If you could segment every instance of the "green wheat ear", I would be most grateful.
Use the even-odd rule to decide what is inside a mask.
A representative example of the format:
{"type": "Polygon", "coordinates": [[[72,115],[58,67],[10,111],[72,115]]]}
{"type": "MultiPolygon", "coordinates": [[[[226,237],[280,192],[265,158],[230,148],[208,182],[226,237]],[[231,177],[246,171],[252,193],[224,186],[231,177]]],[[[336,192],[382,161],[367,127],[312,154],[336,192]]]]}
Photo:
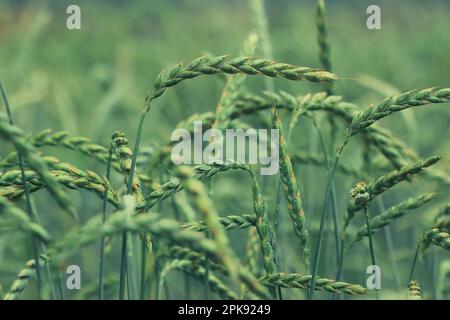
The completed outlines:
{"type": "Polygon", "coordinates": [[[223,74],[244,74],[254,76],[258,76],[276,78],[284,78],[295,81],[306,80],[315,82],[322,81],[332,81],[338,79],[335,74],[323,70],[306,67],[300,67],[289,64],[277,62],[265,59],[256,59],[249,57],[242,57],[232,58],[225,55],[210,58],[200,57],[195,59],[186,65],[178,64],[168,71],[168,74],[161,73],[155,80],[153,91],[148,97],[148,102],[161,96],[167,88],[175,85],[187,79],[195,78],[202,75],[223,74]]]}
{"type": "Polygon", "coordinates": [[[280,167],[280,174],[284,186],[286,198],[288,202],[288,211],[293,223],[294,231],[300,242],[299,247],[306,265],[309,269],[309,248],[307,243],[308,241],[308,232],[305,225],[305,217],[302,200],[290,158],[287,152],[286,142],[282,130],[282,124],[275,107],[273,107],[273,128],[279,130],[279,145],[280,167]]]}
{"type": "MultiPolygon", "coordinates": [[[[171,269],[176,269],[181,271],[187,274],[192,276],[200,281],[203,281],[205,276],[205,269],[201,266],[195,264],[191,261],[187,260],[172,260],[166,265],[165,270],[162,271],[163,275],[171,269]]],[[[212,291],[216,293],[222,298],[226,300],[238,300],[237,294],[231,289],[225,285],[225,283],[212,273],[208,272],[208,279],[207,277],[209,287],[212,291]]]]}
{"type": "MultiPolygon", "coordinates": [[[[53,176],[57,183],[69,189],[73,190],[84,189],[96,193],[100,198],[104,198],[116,207],[119,207],[119,202],[118,195],[110,184],[108,180],[100,178],[98,174],[90,170],[82,170],[69,163],[62,162],[55,157],[42,156],[42,158],[48,166],[50,175],[53,176]]],[[[24,183],[21,178],[21,172],[18,170],[9,170],[0,175],[0,195],[12,200],[20,199],[25,193],[24,183]]],[[[25,180],[28,185],[29,192],[32,193],[47,188],[46,184],[41,178],[37,172],[30,170],[24,170],[25,180]]]]}
{"type": "Polygon", "coordinates": [[[2,223],[6,220],[11,221],[13,226],[27,233],[29,233],[36,237],[41,241],[46,244],[51,241],[51,237],[47,230],[46,230],[40,225],[31,221],[28,215],[20,209],[16,207],[6,199],[0,195],[0,216],[2,219],[2,223]]]}
{"type": "Polygon", "coordinates": [[[419,283],[417,280],[411,280],[408,287],[408,299],[411,300],[422,300],[420,284],[419,283]]]}
{"type": "MultiPolygon", "coordinates": [[[[403,201],[370,219],[369,223],[371,228],[371,233],[376,233],[384,227],[396,219],[404,216],[411,210],[419,208],[423,205],[434,199],[437,195],[433,193],[425,193],[416,197],[412,197],[408,199],[403,201]]],[[[347,249],[353,246],[355,243],[368,236],[368,232],[366,227],[362,227],[357,231],[356,235],[349,239],[347,249]]]]}
{"type": "MultiPolygon", "coordinates": [[[[270,276],[261,277],[260,282],[269,287],[273,286],[277,286],[285,288],[292,288],[309,289],[311,285],[312,279],[312,275],[306,275],[291,273],[280,273],[270,276]]],[[[327,291],[333,293],[340,293],[352,295],[362,295],[367,293],[367,289],[360,285],[337,281],[331,279],[321,278],[316,278],[315,285],[315,290],[323,291],[327,291]]]]}
{"type": "Polygon", "coordinates": [[[54,177],[49,172],[48,167],[44,160],[37,154],[35,147],[28,142],[22,130],[16,126],[10,125],[4,117],[0,117],[0,135],[6,140],[11,142],[21,154],[30,168],[37,172],[40,177],[44,182],[55,199],[62,209],[69,213],[72,217],[76,218],[77,216],[76,211],[72,203],[58,184],[54,177]]]}
{"type": "MultiPolygon", "coordinates": [[[[378,178],[371,182],[367,185],[368,201],[370,201],[384,192],[395,186],[397,184],[408,179],[410,177],[420,173],[427,168],[435,164],[443,158],[438,156],[434,156],[424,160],[421,160],[410,163],[396,170],[390,172],[378,178]]],[[[359,203],[354,202],[348,206],[347,211],[347,215],[345,219],[344,226],[344,231],[357,211],[362,209],[364,207],[359,203]]]]}
{"type": "Polygon", "coordinates": [[[230,247],[228,238],[222,225],[219,220],[219,216],[215,209],[211,200],[205,188],[202,183],[194,178],[195,174],[194,170],[186,166],[182,166],[177,169],[177,175],[182,181],[185,188],[194,198],[196,205],[205,221],[218,248],[218,254],[232,276],[237,277],[238,270],[239,266],[237,265],[230,247]]]}
{"type": "MultiPolygon", "coordinates": [[[[26,265],[17,275],[17,279],[13,282],[9,291],[4,297],[3,300],[15,300],[19,299],[20,295],[26,288],[29,282],[35,277],[36,273],[36,260],[29,260],[26,265]]],[[[39,260],[39,266],[43,266],[48,262],[48,258],[42,254],[39,260]]]]}
{"type": "Polygon", "coordinates": [[[439,89],[431,88],[421,90],[412,90],[397,96],[387,98],[374,107],[370,107],[356,117],[353,120],[349,129],[349,134],[350,136],[354,135],[381,119],[394,113],[408,108],[430,104],[450,102],[450,88],[439,89]]]}

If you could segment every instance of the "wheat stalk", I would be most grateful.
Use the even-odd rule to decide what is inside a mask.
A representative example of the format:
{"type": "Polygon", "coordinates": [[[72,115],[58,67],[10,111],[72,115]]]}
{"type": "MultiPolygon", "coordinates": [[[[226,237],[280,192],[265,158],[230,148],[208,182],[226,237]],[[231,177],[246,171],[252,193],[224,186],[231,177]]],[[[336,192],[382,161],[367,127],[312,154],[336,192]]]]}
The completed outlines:
{"type": "MultiPolygon", "coordinates": [[[[425,193],[416,197],[412,197],[390,208],[384,212],[377,215],[370,220],[371,233],[375,233],[390,223],[394,220],[399,218],[405,215],[411,210],[418,208],[430,201],[437,195],[433,193],[425,193]]],[[[348,243],[347,249],[351,247],[353,244],[367,236],[368,234],[366,227],[362,227],[356,234],[348,243]]]]}
{"type": "MultiPolygon", "coordinates": [[[[188,248],[177,246],[171,246],[168,250],[162,257],[169,259],[188,260],[192,262],[193,264],[205,266],[205,255],[194,251],[188,248]]],[[[229,274],[227,269],[221,264],[217,263],[213,261],[209,261],[209,265],[212,270],[221,274],[225,275],[229,274]]]]}
{"type": "MultiPolygon", "coordinates": [[[[3,300],[16,300],[20,297],[21,293],[25,290],[29,282],[35,277],[36,273],[36,269],[37,265],[34,259],[30,260],[26,263],[26,267],[19,271],[17,275],[17,279],[13,283],[8,293],[4,296],[3,300]]],[[[48,261],[48,258],[42,255],[39,260],[39,265],[42,266],[48,261]]]]}
{"type": "MultiPolygon", "coordinates": [[[[202,266],[195,265],[189,260],[171,260],[165,267],[162,271],[161,276],[162,282],[167,273],[172,269],[176,269],[186,273],[198,279],[199,281],[203,281],[205,276],[205,270],[202,266]]],[[[217,277],[213,274],[209,273],[207,279],[209,287],[212,291],[216,293],[222,298],[228,300],[237,300],[238,296],[229,288],[217,277]]]]}
{"type": "Polygon", "coordinates": [[[447,206],[443,208],[435,218],[435,226],[431,229],[424,233],[421,239],[417,244],[411,267],[410,272],[410,276],[409,278],[411,282],[413,279],[415,269],[419,256],[423,257],[426,251],[431,244],[434,244],[443,248],[446,250],[450,250],[449,221],[449,216],[450,212],[448,204],[447,206]]]}
{"type": "MultiPolygon", "coordinates": [[[[275,239],[275,234],[271,224],[266,210],[266,206],[258,183],[254,171],[250,169],[248,169],[252,182],[253,204],[254,210],[256,217],[256,230],[260,240],[262,256],[263,256],[263,263],[267,276],[277,272],[276,250],[275,239]]],[[[276,297],[276,293],[272,292],[272,296],[276,297]]]]}
{"type": "Polygon", "coordinates": [[[377,121],[394,113],[408,108],[430,104],[450,102],[450,88],[437,89],[433,88],[426,88],[428,89],[416,90],[412,90],[404,93],[398,96],[390,96],[374,107],[370,107],[354,118],[349,128],[348,136],[353,136],[365,128],[370,126],[377,121]]]}
{"type": "Polygon", "coordinates": [[[259,248],[261,247],[260,242],[259,236],[255,228],[250,228],[248,232],[248,238],[246,247],[246,251],[245,264],[248,268],[253,274],[258,274],[258,258],[259,248]]]}
{"type": "MultiPolygon", "coordinates": [[[[368,201],[372,200],[379,195],[401,182],[406,180],[413,175],[415,175],[423,171],[424,169],[429,167],[441,160],[442,157],[436,156],[423,160],[421,160],[410,163],[402,167],[397,170],[394,170],[376,179],[367,185],[366,187],[368,195],[368,201]]],[[[347,209],[347,213],[344,224],[344,231],[357,211],[363,208],[362,203],[351,203],[347,209]]]]}
{"type": "MultiPolygon", "coordinates": [[[[400,168],[408,163],[408,159],[414,161],[418,159],[418,155],[403,142],[391,134],[386,128],[382,128],[376,125],[365,128],[362,133],[367,141],[378,149],[391,163],[396,168],[400,168]]],[[[274,102],[281,109],[293,110],[297,102],[293,103],[293,101],[301,101],[302,97],[295,97],[286,93],[265,92],[263,96],[251,94],[243,94],[235,104],[235,110],[232,114],[232,117],[238,117],[244,115],[252,114],[257,111],[271,108],[274,102]]],[[[358,106],[344,101],[341,96],[331,95],[329,96],[324,92],[313,94],[311,97],[303,106],[303,112],[320,111],[324,111],[340,117],[349,124],[357,117],[358,106]]],[[[446,174],[435,169],[426,171],[426,175],[446,185],[450,185],[450,180],[446,174]]]]}
{"type": "MultiPolygon", "coordinates": [[[[251,178],[252,184],[253,201],[255,214],[255,218],[253,220],[260,240],[263,257],[264,266],[268,274],[274,273],[277,269],[275,255],[275,248],[274,235],[272,227],[270,224],[265,205],[254,171],[247,166],[236,163],[226,163],[224,164],[217,163],[207,166],[209,167],[202,166],[198,168],[197,173],[203,169],[208,175],[215,174],[214,172],[232,169],[239,169],[248,172],[251,178]]],[[[246,217],[232,217],[235,223],[240,222],[239,227],[242,227],[242,222],[248,225],[249,221],[245,221],[246,217]]],[[[218,218],[219,223],[223,225],[226,222],[231,229],[230,220],[230,216],[225,219],[218,218]]],[[[195,173],[191,172],[191,176],[195,173]]]]}
{"type": "Polygon", "coordinates": [[[49,233],[40,225],[31,221],[27,214],[20,209],[12,205],[8,200],[1,196],[0,197],[0,217],[5,217],[13,220],[14,224],[17,228],[21,230],[31,234],[37,238],[44,243],[48,243],[51,241],[51,237],[49,233]]]}
{"type": "MultiPolygon", "coordinates": [[[[371,145],[375,146],[392,165],[394,167],[398,169],[409,164],[410,162],[419,160],[419,156],[401,140],[392,135],[392,133],[386,129],[375,125],[373,125],[364,130],[364,137],[371,145]]],[[[433,167],[428,170],[424,171],[424,175],[446,186],[450,185],[450,179],[446,173],[433,167]]]]}
{"type": "MultiPolygon", "coordinates": [[[[100,243],[100,251],[99,274],[98,297],[99,301],[104,299],[104,271],[105,249],[105,239],[106,238],[102,237],[100,243]]],[[[114,150],[114,141],[112,140],[110,144],[110,147],[108,151],[108,155],[106,167],[106,174],[105,179],[109,181],[110,177],[111,170],[114,150]]],[[[102,219],[103,223],[106,220],[108,191],[106,189],[103,195],[102,212],[102,219]]]]}
{"type": "Polygon", "coordinates": [[[233,254],[229,245],[229,241],[224,229],[220,223],[218,214],[215,209],[211,200],[208,195],[206,190],[202,183],[194,178],[195,172],[189,167],[183,166],[178,168],[177,173],[178,177],[182,180],[186,190],[189,193],[194,197],[194,200],[210,231],[213,238],[217,245],[217,253],[220,257],[220,261],[227,267],[231,275],[235,276],[239,267],[234,258],[233,254]]]}
{"type": "Polygon", "coordinates": [[[433,228],[424,233],[423,240],[422,240],[425,245],[428,243],[432,243],[448,251],[450,251],[450,235],[448,231],[444,231],[438,228],[433,228]]]}
{"type": "Polygon", "coordinates": [[[408,300],[422,300],[420,284],[419,283],[417,280],[411,280],[408,287],[408,300]]]}
{"type": "Polygon", "coordinates": [[[409,164],[387,174],[380,177],[367,185],[368,191],[372,199],[376,196],[391,188],[400,182],[406,180],[412,175],[418,174],[423,170],[433,165],[442,159],[442,158],[438,156],[434,156],[423,160],[416,161],[409,164]]]}
{"type": "Polygon", "coordinates": [[[251,179],[252,183],[253,203],[254,210],[256,217],[255,225],[260,241],[261,245],[261,249],[263,256],[263,261],[267,274],[271,274],[277,271],[276,257],[275,235],[266,210],[266,206],[259,187],[254,170],[248,169],[251,179]]]}
{"type": "Polygon", "coordinates": [[[318,69],[304,67],[300,67],[284,63],[280,63],[265,59],[256,59],[249,57],[239,57],[231,59],[226,56],[211,57],[213,58],[201,57],[195,59],[186,65],[179,64],[175,66],[169,71],[167,77],[163,72],[156,79],[153,92],[148,99],[151,101],[162,95],[167,88],[175,85],[186,79],[191,79],[202,75],[221,74],[241,74],[263,76],[277,78],[284,78],[295,81],[302,80],[307,80],[315,82],[320,81],[329,81],[336,80],[337,76],[329,72],[318,69]]]}
{"type": "Polygon", "coordinates": [[[450,206],[448,203],[438,214],[435,218],[434,223],[435,223],[435,227],[440,229],[450,231],[450,206]]]}
{"type": "MultiPolygon", "coordinates": [[[[311,165],[324,167],[326,164],[325,160],[320,156],[316,154],[307,153],[303,152],[297,152],[289,155],[293,164],[306,165],[310,164],[311,165]]],[[[345,175],[356,177],[360,177],[362,174],[360,171],[353,168],[340,163],[337,168],[338,171],[345,175]]]]}
{"type": "MultiPolygon", "coordinates": [[[[251,215],[246,214],[242,215],[231,215],[219,217],[219,221],[225,230],[245,229],[256,225],[257,217],[256,215],[251,215]]],[[[195,221],[183,224],[180,225],[183,229],[200,232],[210,231],[205,221],[200,219],[199,221],[195,221]]]]}
{"type": "MultiPolygon", "coordinates": [[[[215,242],[206,238],[199,233],[182,229],[177,221],[170,219],[161,219],[159,215],[149,212],[144,215],[136,215],[134,211],[134,201],[126,196],[122,202],[125,207],[103,222],[98,215],[91,219],[76,232],[69,234],[53,246],[49,255],[55,256],[61,259],[69,255],[75,250],[91,243],[102,237],[106,237],[125,232],[144,233],[148,233],[172,243],[182,246],[187,246],[198,252],[204,252],[215,261],[221,261],[217,253],[217,247],[215,242]]],[[[267,292],[258,282],[246,268],[240,267],[238,271],[238,275],[241,281],[247,285],[253,292],[261,297],[268,297],[267,292]]]]}
{"type": "MultiPolygon", "coordinates": [[[[30,220],[37,220],[37,214],[32,203],[32,202],[25,176],[25,168],[23,158],[23,156],[20,151],[16,146],[15,148],[18,154],[18,162],[21,174],[21,180],[23,184],[25,196],[27,212],[30,220]]],[[[12,111],[10,107],[8,98],[3,84],[0,80],[0,89],[3,101],[5,105],[6,112],[8,117],[9,124],[14,126],[14,119],[13,121],[12,111]]],[[[41,299],[41,276],[39,264],[37,264],[36,269],[37,283],[36,287],[37,287],[38,298],[41,299]]],[[[37,260],[39,259],[39,252],[38,243],[33,236],[32,241],[34,259],[37,260]]],[[[44,245],[43,247],[44,251],[46,250],[44,245]]]]}
{"type": "MultiPolygon", "coordinates": [[[[138,177],[134,175],[135,167],[136,156],[133,157],[133,153],[128,146],[128,140],[123,132],[117,131],[112,134],[112,145],[119,161],[120,170],[124,178],[124,183],[127,187],[127,195],[132,195],[137,204],[142,204],[144,200],[141,190],[141,186],[138,177]]],[[[119,299],[123,301],[125,294],[125,279],[128,272],[128,236],[125,230],[122,235],[121,258],[120,269],[119,292],[119,299]]]]}
{"type": "Polygon", "coordinates": [[[293,223],[294,231],[300,242],[299,247],[302,252],[302,256],[308,268],[309,265],[309,249],[307,244],[308,234],[305,225],[305,216],[301,197],[290,158],[287,153],[287,149],[286,142],[282,133],[282,124],[275,107],[273,109],[273,127],[279,130],[279,136],[280,134],[279,143],[280,167],[280,175],[285,189],[285,193],[288,204],[288,211],[293,223]]]}
{"type": "Polygon", "coordinates": [[[330,49],[329,45],[327,41],[327,29],[325,21],[325,0],[318,0],[316,20],[316,24],[318,32],[318,42],[320,51],[319,55],[321,63],[325,70],[331,71],[330,53],[330,49]]]}
{"type": "MultiPolygon", "coordinates": [[[[276,93],[268,91],[262,96],[254,95],[249,93],[241,94],[236,98],[238,100],[233,99],[233,103],[232,107],[228,108],[227,117],[231,120],[247,115],[250,115],[263,110],[270,109],[275,102],[278,108],[283,109],[293,110],[298,103],[299,98],[293,96],[285,92],[276,93]]],[[[355,105],[348,103],[342,101],[342,97],[338,96],[328,96],[323,92],[312,95],[310,98],[299,111],[303,112],[300,115],[307,111],[312,111],[325,110],[346,118],[349,123],[352,120],[351,111],[355,109],[355,105]]],[[[215,122],[219,121],[212,112],[207,112],[200,114],[194,114],[188,118],[180,122],[176,128],[184,128],[189,130],[192,134],[194,121],[201,121],[204,130],[211,128],[215,122]]],[[[160,151],[154,153],[150,162],[149,172],[155,171],[156,166],[160,164],[166,157],[170,155],[172,142],[160,148],[160,151]]],[[[232,127],[230,122],[228,122],[228,127],[232,127]]]]}
{"type": "MultiPolygon", "coordinates": [[[[213,128],[222,127],[227,127],[229,122],[232,120],[229,115],[232,105],[237,98],[246,78],[245,74],[232,77],[228,77],[214,115],[214,123],[212,126],[213,128]]],[[[258,41],[258,37],[255,33],[251,33],[246,41],[245,41],[243,49],[241,51],[241,55],[253,55],[258,41]]]]}
{"type": "MultiPolygon", "coordinates": [[[[47,129],[38,133],[32,137],[30,141],[33,145],[37,147],[52,146],[59,146],[75,151],[79,152],[95,159],[101,162],[106,164],[108,159],[108,148],[102,145],[92,143],[90,139],[85,137],[79,136],[70,136],[68,132],[64,131],[59,131],[55,132],[51,129],[47,129]]],[[[117,157],[113,154],[113,161],[116,162],[117,161],[117,157]]]]}
{"type": "MultiPolygon", "coordinates": [[[[68,132],[64,131],[60,131],[54,132],[49,128],[38,133],[29,140],[35,147],[52,146],[60,146],[80,153],[97,160],[102,163],[107,164],[109,156],[109,152],[108,148],[102,145],[93,143],[89,138],[78,136],[70,136],[68,132]]],[[[112,157],[112,166],[117,172],[122,172],[117,155],[113,154],[112,157]]],[[[138,175],[141,180],[148,181],[149,179],[146,175],[139,173],[138,175]]],[[[15,154],[11,153],[6,159],[15,160],[15,154]]]]}
{"type": "Polygon", "coordinates": [[[186,65],[180,63],[172,68],[166,77],[164,71],[158,75],[155,81],[152,93],[148,92],[145,101],[144,108],[139,121],[131,164],[131,171],[129,176],[128,189],[128,193],[131,193],[135,170],[136,163],[139,152],[141,136],[146,114],[151,110],[151,102],[162,95],[167,88],[175,85],[187,79],[195,78],[201,75],[222,74],[239,74],[254,75],[270,77],[280,77],[296,81],[300,80],[319,81],[329,81],[336,80],[338,76],[322,70],[305,67],[299,67],[283,63],[277,63],[273,61],[265,59],[255,59],[248,57],[241,57],[230,59],[226,56],[219,56],[210,58],[202,57],[195,59],[186,65]]]}
{"type": "MultiPolygon", "coordinates": [[[[143,207],[144,210],[151,208],[161,201],[165,199],[182,190],[183,186],[178,178],[171,178],[166,182],[160,185],[153,191],[146,195],[145,198],[146,203],[143,207]]],[[[196,179],[203,180],[212,178],[216,174],[230,170],[242,170],[247,171],[247,166],[233,162],[227,162],[222,164],[218,163],[204,164],[198,165],[193,167],[195,174],[194,178],[196,179]]],[[[142,209],[142,206],[138,206],[138,208],[142,209]]]]}
{"type": "MultiPolygon", "coordinates": [[[[235,110],[231,115],[231,117],[236,118],[245,115],[249,115],[261,110],[271,109],[274,103],[277,105],[277,108],[293,111],[298,103],[302,101],[306,97],[297,97],[282,91],[278,93],[276,92],[265,91],[262,96],[249,93],[245,93],[241,95],[234,105],[235,110]]],[[[320,92],[311,95],[302,105],[302,112],[304,113],[314,111],[325,111],[340,117],[347,121],[351,121],[358,107],[356,105],[343,101],[342,96],[332,95],[328,95],[324,92],[320,92]]]]}
{"type": "MultiPolygon", "coordinates": [[[[277,286],[285,288],[292,288],[309,289],[312,284],[312,275],[305,275],[294,273],[277,273],[277,274],[265,276],[260,279],[261,283],[266,286],[272,287],[277,286]]],[[[352,295],[361,295],[367,293],[367,289],[359,285],[317,277],[315,283],[315,290],[322,291],[327,291],[333,293],[340,293],[352,295]]]]}
{"type": "MultiPolygon", "coordinates": [[[[391,163],[394,167],[399,168],[407,164],[407,159],[413,160],[417,160],[418,156],[400,140],[391,134],[387,129],[374,125],[363,130],[364,139],[377,148],[391,163]]],[[[296,104],[304,98],[300,97],[295,97],[284,92],[277,93],[273,92],[267,92],[262,96],[247,93],[242,95],[235,105],[235,110],[232,114],[232,117],[237,117],[252,114],[258,111],[271,108],[274,102],[276,103],[278,108],[290,110],[294,110],[296,104]]],[[[343,101],[342,96],[328,95],[324,92],[320,92],[312,95],[302,106],[302,113],[317,111],[325,111],[341,118],[350,124],[357,113],[358,108],[356,105],[343,101]]],[[[430,170],[425,173],[434,179],[447,185],[449,184],[449,180],[446,174],[436,170],[430,170]]],[[[338,165],[338,169],[342,166],[338,165]]]]}
{"type": "MultiPolygon", "coordinates": [[[[317,38],[318,43],[319,47],[319,59],[324,69],[331,72],[332,68],[330,58],[330,48],[327,37],[327,28],[325,20],[326,11],[325,4],[325,0],[318,0],[317,5],[316,24],[318,33],[317,38]]],[[[332,90],[332,84],[326,84],[325,87],[328,94],[331,94],[332,90]]]]}
{"type": "Polygon", "coordinates": [[[68,212],[73,217],[77,217],[76,212],[71,202],[59,185],[55,179],[49,172],[48,168],[45,162],[38,156],[34,146],[29,143],[21,129],[15,126],[9,124],[5,118],[0,117],[0,136],[12,143],[30,167],[38,174],[62,209],[68,212]]]}
{"type": "MultiPolygon", "coordinates": [[[[118,196],[107,181],[100,178],[95,172],[88,170],[84,172],[69,164],[58,163],[59,170],[50,170],[48,173],[54,181],[63,186],[73,190],[80,189],[84,189],[95,192],[101,198],[107,197],[108,201],[116,207],[119,206],[118,196]],[[65,170],[62,169],[64,165],[65,170]]],[[[0,175],[0,195],[12,200],[16,200],[22,197],[25,192],[21,177],[21,172],[18,170],[10,170],[0,175]]],[[[30,193],[32,193],[48,187],[37,172],[29,170],[25,170],[25,178],[30,193]]]]}

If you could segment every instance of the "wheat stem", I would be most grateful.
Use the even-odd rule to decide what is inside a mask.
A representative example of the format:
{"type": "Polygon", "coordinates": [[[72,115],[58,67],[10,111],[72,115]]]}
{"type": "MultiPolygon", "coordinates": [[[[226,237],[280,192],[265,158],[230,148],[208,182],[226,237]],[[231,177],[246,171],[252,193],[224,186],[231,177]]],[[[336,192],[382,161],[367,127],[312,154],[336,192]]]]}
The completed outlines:
{"type": "MultiPolygon", "coordinates": [[[[31,203],[31,199],[29,190],[27,182],[26,182],[24,166],[22,154],[20,152],[16,147],[18,154],[18,159],[21,175],[21,181],[24,187],[24,190],[26,201],[27,210],[30,220],[34,220],[37,214],[34,209],[31,203]]],[[[12,113],[4,86],[2,81],[0,81],[0,89],[10,125],[13,126],[14,124],[12,113]]],[[[41,300],[41,286],[42,282],[39,263],[36,267],[37,289],[38,299],[41,300]]],[[[39,257],[38,241],[32,236],[32,244],[34,259],[37,261],[39,257]]]]}
{"type": "MultiPolygon", "coordinates": [[[[102,236],[100,246],[100,252],[99,275],[99,289],[98,296],[99,300],[104,300],[104,263],[105,255],[104,257],[105,242],[105,238],[102,236]]],[[[108,152],[108,157],[106,169],[106,179],[109,180],[110,176],[112,162],[113,152],[114,147],[112,142],[108,152]]],[[[103,200],[102,209],[102,222],[106,222],[107,200],[107,191],[105,188],[105,192],[103,200]]]]}

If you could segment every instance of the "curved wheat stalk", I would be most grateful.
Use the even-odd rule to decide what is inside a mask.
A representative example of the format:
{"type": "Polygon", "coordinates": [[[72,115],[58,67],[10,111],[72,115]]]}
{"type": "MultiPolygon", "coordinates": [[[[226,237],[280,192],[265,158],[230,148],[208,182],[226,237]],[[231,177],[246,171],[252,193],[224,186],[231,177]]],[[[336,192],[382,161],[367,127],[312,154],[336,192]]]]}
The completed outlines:
{"type": "Polygon", "coordinates": [[[12,221],[14,226],[15,227],[23,231],[31,234],[36,237],[45,244],[51,242],[51,237],[47,230],[46,230],[40,225],[31,221],[28,215],[20,209],[12,205],[8,200],[1,196],[0,197],[0,218],[5,218],[12,221]]]}
{"type": "MultiPolygon", "coordinates": [[[[262,284],[270,287],[277,286],[285,288],[291,288],[310,289],[311,286],[312,276],[294,273],[279,273],[272,275],[259,278],[262,284]]],[[[333,293],[340,293],[352,295],[361,295],[367,293],[367,289],[360,285],[337,281],[331,279],[321,278],[317,277],[315,283],[315,290],[322,291],[327,291],[333,293]]]]}
{"type": "Polygon", "coordinates": [[[22,130],[15,126],[9,124],[5,118],[0,117],[0,136],[13,144],[23,157],[28,166],[38,174],[62,209],[68,212],[72,217],[76,217],[76,212],[74,207],[69,199],[56,181],[54,177],[50,174],[47,166],[40,156],[38,156],[34,146],[28,142],[22,130]]]}
{"type": "MultiPolygon", "coordinates": [[[[3,300],[16,300],[20,297],[21,293],[25,290],[29,282],[35,277],[36,273],[36,269],[37,265],[34,259],[30,260],[26,263],[26,267],[19,271],[17,275],[17,279],[13,283],[8,293],[4,296],[3,300]]],[[[48,258],[42,255],[39,260],[39,265],[42,266],[48,261],[48,258]]]]}

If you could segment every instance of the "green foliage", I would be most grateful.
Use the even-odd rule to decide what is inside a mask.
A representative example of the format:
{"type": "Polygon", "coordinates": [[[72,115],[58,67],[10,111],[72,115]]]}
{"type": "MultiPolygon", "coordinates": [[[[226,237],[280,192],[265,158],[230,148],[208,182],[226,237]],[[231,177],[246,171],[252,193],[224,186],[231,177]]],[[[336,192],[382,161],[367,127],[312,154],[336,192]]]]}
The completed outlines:
{"type": "Polygon", "coordinates": [[[410,299],[444,297],[449,284],[427,285],[437,279],[435,267],[448,263],[449,239],[448,191],[450,184],[447,129],[449,115],[448,51],[449,4],[441,1],[427,6],[427,16],[417,22],[416,12],[424,9],[421,1],[393,1],[383,5],[383,30],[369,31],[361,24],[363,8],[343,3],[283,1],[275,5],[270,1],[188,1],[137,1],[128,6],[97,1],[82,2],[82,31],[67,31],[61,4],[0,2],[1,47],[2,81],[8,89],[14,126],[5,118],[0,104],[0,281],[5,299],[118,297],[119,290],[127,298],[203,298],[204,287],[210,289],[212,299],[266,298],[301,299],[314,292],[317,298],[329,298],[329,293],[371,299],[376,297],[363,286],[370,257],[365,238],[370,236],[383,276],[380,298],[404,298],[408,290],[410,299]],[[259,168],[233,162],[198,164],[182,169],[172,163],[170,134],[174,128],[183,128],[192,133],[194,121],[202,121],[203,129],[272,128],[280,129],[280,176],[258,177],[259,168]],[[65,285],[63,265],[80,264],[84,289],[77,294],[63,288],[61,297],[54,289],[65,285]],[[350,187],[365,180],[364,191],[349,198],[350,187]],[[316,249],[313,270],[309,270],[309,247],[316,249]],[[338,227],[343,229],[340,246],[334,243],[338,227]],[[99,295],[99,273],[105,288],[99,295]],[[101,242],[101,265],[99,272],[98,249],[101,242]],[[124,267],[119,281],[120,258],[124,267]],[[119,238],[126,239],[122,252],[119,238]],[[334,225],[330,213],[335,206],[334,225]],[[34,252],[30,240],[39,245],[34,252]],[[273,123],[267,120],[272,109],[273,123]],[[412,268],[411,279],[405,277],[412,268]],[[335,154],[336,143],[342,143],[335,154]]]}

